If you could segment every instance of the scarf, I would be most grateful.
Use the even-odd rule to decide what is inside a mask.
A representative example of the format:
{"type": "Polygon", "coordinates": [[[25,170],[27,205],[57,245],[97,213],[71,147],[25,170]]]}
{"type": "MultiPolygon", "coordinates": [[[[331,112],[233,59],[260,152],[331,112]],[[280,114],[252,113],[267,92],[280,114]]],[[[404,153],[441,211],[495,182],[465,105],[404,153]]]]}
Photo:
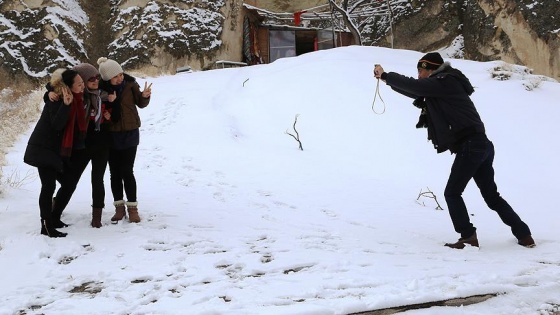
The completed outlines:
{"type": "Polygon", "coordinates": [[[101,98],[100,99],[99,94],[93,94],[92,97],[92,102],[95,102],[95,106],[96,110],[94,120],[95,126],[94,130],[96,131],[100,131],[100,126],[103,118],[102,115],[102,110],[103,112],[101,98]]]}
{"type": "Polygon", "coordinates": [[[74,143],[75,128],[76,124],[78,127],[78,131],[77,135],[82,139],[85,137],[86,131],[86,117],[83,99],[83,93],[76,93],[72,92],[73,96],[73,102],[68,106],[71,106],[70,113],[67,124],[64,130],[61,148],[61,156],[66,157],[70,157],[72,152],[73,143],[74,143]]]}
{"type": "Polygon", "coordinates": [[[100,126],[103,121],[102,112],[102,101],[100,95],[100,90],[90,90],[86,87],[85,91],[89,94],[89,104],[85,104],[86,106],[86,113],[90,113],[88,118],[94,123],[94,131],[100,131],[100,126]]]}

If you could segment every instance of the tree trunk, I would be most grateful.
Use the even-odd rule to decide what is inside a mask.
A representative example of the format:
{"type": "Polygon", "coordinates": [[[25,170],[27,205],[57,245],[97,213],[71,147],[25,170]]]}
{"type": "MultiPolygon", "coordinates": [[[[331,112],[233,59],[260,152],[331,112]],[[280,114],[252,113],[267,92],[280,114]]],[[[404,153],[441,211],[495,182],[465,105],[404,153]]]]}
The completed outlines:
{"type": "Polygon", "coordinates": [[[362,40],[360,31],[357,29],[356,25],[352,22],[348,12],[346,11],[347,7],[348,0],[344,0],[344,7],[340,7],[335,1],[336,0],[329,0],[333,8],[341,14],[345,24],[347,26],[351,33],[353,37],[354,41],[356,45],[362,45],[362,40]]]}

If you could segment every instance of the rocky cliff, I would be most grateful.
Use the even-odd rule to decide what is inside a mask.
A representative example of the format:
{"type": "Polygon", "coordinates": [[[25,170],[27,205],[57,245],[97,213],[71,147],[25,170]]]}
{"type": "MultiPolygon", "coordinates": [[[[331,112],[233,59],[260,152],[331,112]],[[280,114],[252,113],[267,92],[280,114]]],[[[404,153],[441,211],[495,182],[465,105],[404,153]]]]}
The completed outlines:
{"type": "MultiPolygon", "coordinates": [[[[138,70],[147,75],[173,73],[178,67],[190,66],[194,69],[202,69],[221,59],[240,61],[241,56],[243,20],[242,0],[114,0],[100,1],[78,0],[55,1],[45,0],[0,0],[0,89],[19,80],[41,81],[57,67],[71,65],[86,60],[94,65],[98,57],[107,56],[122,62],[126,70],[138,70]]],[[[560,79],[560,0],[535,1],[528,0],[411,0],[407,2],[390,0],[400,5],[395,13],[392,38],[394,47],[423,51],[436,50],[457,42],[463,45],[462,57],[481,61],[501,59],[507,62],[530,66],[537,73],[560,79]]],[[[372,19],[363,29],[364,42],[369,45],[389,46],[391,42],[388,19],[372,19]]],[[[253,0],[252,3],[274,12],[293,12],[328,2],[323,0],[253,0]]]]}
{"type": "Polygon", "coordinates": [[[231,32],[238,32],[238,14],[240,7],[235,0],[215,0],[211,1],[195,0],[174,1],[134,0],[83,1],[73,0],[52,2],[35,0],[0,1],[0,55],[3,70],[16,77],[43,78],[57,67],[71,65],[83,61],[87,61],[95,65],[98,57],[107,56],[121,62],[126,69],[141,69],[150,74],[173,73],[177,67],[189,64],[199,69],[221,55],[230,51],[223,38],[232,38],[231,32]]]}
{"type": "MultiPolygon", "coordinates": [[[[412,0],[413,6],[423,8],[404,17],[399,18],[394,29],[395,47],[422,51],[435,50],[450,44],[455,38],[462,37],[464,58],[478,61],[501,60],[511,63],[525,65],[533,69],[536,73],[560,79],[560,0],[535,1],[531,0],[476,0],[454,1],[441,0],[421,1],[412,0]]],[[[388,38],[377,40],[377,43],[387,45],[388,38]]]]}

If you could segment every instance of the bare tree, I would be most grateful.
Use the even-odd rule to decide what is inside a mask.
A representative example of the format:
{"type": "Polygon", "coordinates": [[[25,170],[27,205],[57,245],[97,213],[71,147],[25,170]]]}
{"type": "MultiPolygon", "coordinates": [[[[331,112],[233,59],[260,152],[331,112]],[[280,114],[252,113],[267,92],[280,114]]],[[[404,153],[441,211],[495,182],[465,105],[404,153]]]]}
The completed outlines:
{"type": "Polygon", "coordinates": [[[341,14],[345,24],[349,29],[352,34],[356,44],[362,46],[362,37],[360,32],[358,28],[354,23],[350,15],[351,11],[347,9],[349,0],[343,0],[341,4],[337,4],[335,0],[328,0],[334,10],[338,11],[341,14]]]}
{"type": "Polygon", "coordinates": [[[361,31],[366,25],[371,24],[373,19],[377,16],[389,16],[392,29],[393,12],[391,1],[398,3],[402,2],[402,0],[329,0],[332,11],[335,11],[339,14],[345,25],[351,33],[357,45],[362,45],[364,41],[362,35],[361,31]]]}

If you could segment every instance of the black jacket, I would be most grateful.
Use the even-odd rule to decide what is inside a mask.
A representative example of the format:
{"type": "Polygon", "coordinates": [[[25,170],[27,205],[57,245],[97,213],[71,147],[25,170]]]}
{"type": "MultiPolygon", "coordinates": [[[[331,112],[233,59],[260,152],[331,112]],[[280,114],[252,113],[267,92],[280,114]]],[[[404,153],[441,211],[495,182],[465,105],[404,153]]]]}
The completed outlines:
{"type": "Polygon", "coordinates": [[[485,133],[484,125],[470,97],[474,90],[468,78],[460,71],[452,67],[446,62],[429,77],[422,79],[415,79],[391,72],[382,74],[382,78],[394,90],[406,96],[416,99],[423,98],[427,105],[426,110],[428,130],[428,136],[439,154],[449,149],[453,154],[459,144],[470,136],[485,133]]]}
{"type": "Polygon", "coordinates": [[[63,170],[63,162],[60,153],[63,132],[70,114],[70,110],[71,106],[64,105],[62,100],[54,102],[46,101],[41,115],[30,137],[24,156],[24,162],[32,166],[41,167],[52,168],[60,172],[63,170]]]}
{"type": "MultiPolygon", "coordinates": [[[[84,92],[84,103],[89,105],[86,107],[87,113],[87,132],[85,140],[85,144],[86,148],[100,149],[111,146],[112,142],[110,131],[111,124],[103,118],[101,118],[101,122],[98,130],[96,125],[94,115],[97,113],[92,109],[93,103],[100,99],[102,96],[89,92],[84,92]],[[94,97],[100,97],[97,99],[94,97]]],[[[107,106],[107,102],[100,102],[95,106],[99,106],[100,115],[102,115],[105,110],[111,111],[109,106],[107,106]]]]}
{"type": "MultiPolygon", "coordinates": [[[[106,97],[106,91],[104,97],[100,91],[96,92],[89,91],[86,86],[83,95],[83,99],[85,107],[86,115],[87,131],[85,139],[81,139],[77,136],[78,130],[75,131],[74,140],[81,142],[73,145],[74,148],[84,148],[84,146],[88,148],[97,148],[110,147],[112,143],[112,138],[110,132],[110,122],[103,119],[101,124],[99,130],[96,130],[95,122],[91,115],[92,105],[96,100],[92,100],[96,95],[101,99],[106,97]]],[[[46,84],[47,93],[44,94],[44,103],[50,102],[48,94],[54,90],[50,83],[46,84]]],[[[102,102],[101,108],[100,110],[102,116],[105,109],[111,111],[110,107],[107,102],[102,102]]]]}

